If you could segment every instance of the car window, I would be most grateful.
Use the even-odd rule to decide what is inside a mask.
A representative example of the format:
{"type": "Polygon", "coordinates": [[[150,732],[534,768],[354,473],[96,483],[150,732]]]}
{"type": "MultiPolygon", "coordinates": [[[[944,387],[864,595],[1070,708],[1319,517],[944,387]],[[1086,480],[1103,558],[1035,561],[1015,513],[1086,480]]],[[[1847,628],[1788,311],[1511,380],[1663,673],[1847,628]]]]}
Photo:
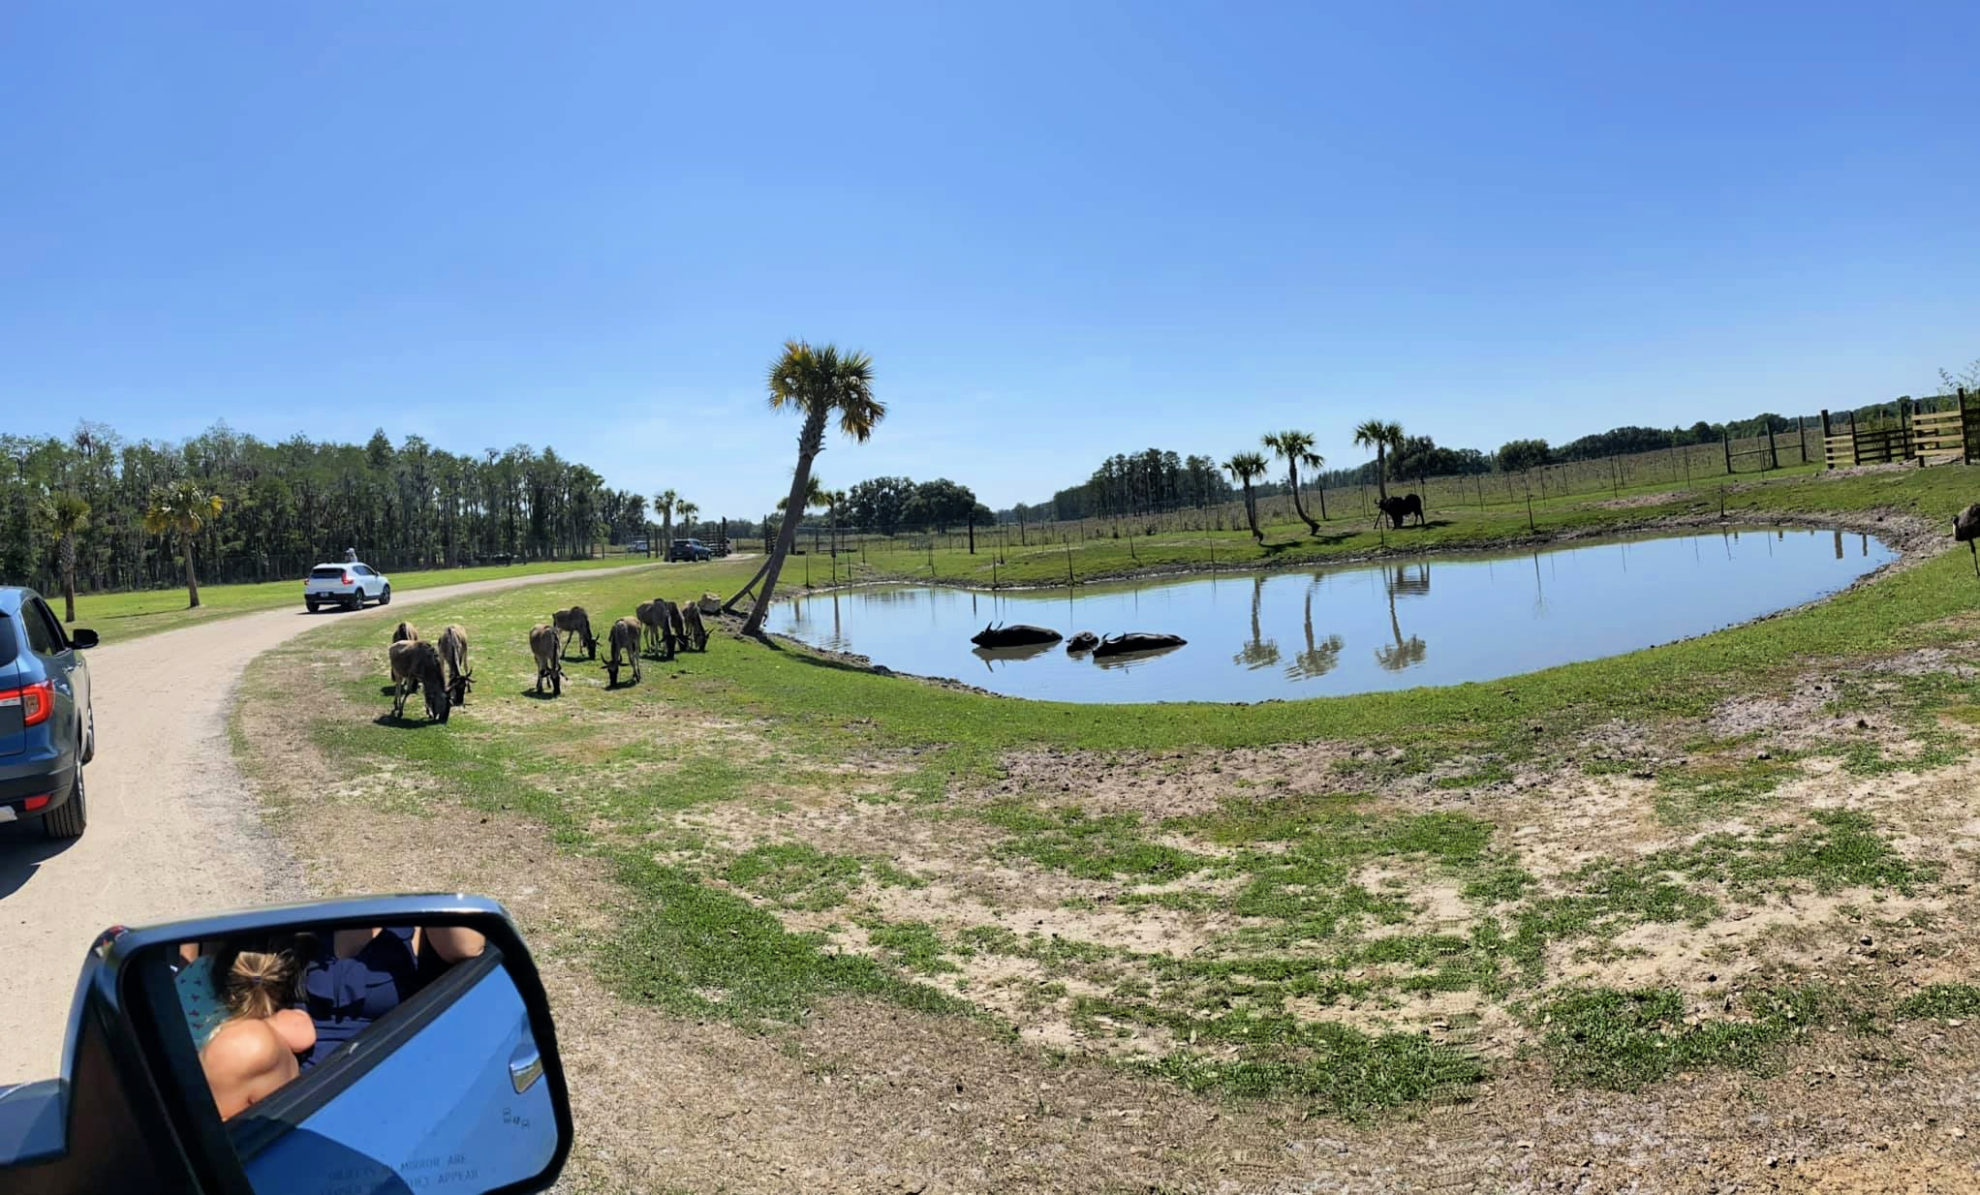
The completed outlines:
{"type": "Polygon", "coordinates": [[[27,640],[31,650],[40,655],[51,655],[64,650],[65,641],[52,615],[38,599],[31,599],[23,604],[22,613],[27,640]]]}
{"type": "Polygon", "coordinates": [[[17,640],[12,618],[4,613],[0,613],[0,667],[12,663],[18,653],[17,640]]]}
{"type": "Polygon", "coordinates": [[[314,568],[310,574],[312,579],[341,579],[344,569],[335,565],[314,568]]]}

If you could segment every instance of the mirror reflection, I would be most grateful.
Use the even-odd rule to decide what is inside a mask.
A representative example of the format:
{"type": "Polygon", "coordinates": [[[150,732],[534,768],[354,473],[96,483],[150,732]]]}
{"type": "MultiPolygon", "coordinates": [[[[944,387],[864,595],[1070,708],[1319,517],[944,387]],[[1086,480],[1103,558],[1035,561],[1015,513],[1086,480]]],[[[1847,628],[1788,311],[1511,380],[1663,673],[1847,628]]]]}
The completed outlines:
{"type": "Polygon", "coordinates": [[[487,1191],[533,1177],[550,1165],[559,1132],[524,1002],[496,947],[470,927],[430,926],[311,927],[179,945],[171,958],[173,986],[206,1086],[258,1195],[312,1192],[487,1191]]]}

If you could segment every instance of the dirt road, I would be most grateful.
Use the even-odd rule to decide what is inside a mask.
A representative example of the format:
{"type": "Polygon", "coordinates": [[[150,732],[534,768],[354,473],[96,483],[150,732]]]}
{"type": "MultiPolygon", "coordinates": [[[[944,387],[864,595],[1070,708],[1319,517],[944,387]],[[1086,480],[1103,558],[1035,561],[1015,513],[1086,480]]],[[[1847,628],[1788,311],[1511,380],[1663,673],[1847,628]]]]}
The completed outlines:
{"type": "Polygon", "coordinates": [[[239,616],[90,651],[99,750],[87,770],[89,825],[82,838],[65,844],[43,841],[35,827],[16,827],[0,839],[0,959],[6,959],[6,980],[0,987],[0,1085],[56,1075],[69,1002],[87,945],[102,928],[114,924],[138,924],[305,896],[299,869],[286,850],[261,829],[254,796],[233,765],[226,723],[237,682],[253,657],[332,617],[395,622],[405,610],[471,594],[660,566],[637,565],[619,569],[544,574],[398,593],[389,607],[313,616],[298,608],[239,616]]]}

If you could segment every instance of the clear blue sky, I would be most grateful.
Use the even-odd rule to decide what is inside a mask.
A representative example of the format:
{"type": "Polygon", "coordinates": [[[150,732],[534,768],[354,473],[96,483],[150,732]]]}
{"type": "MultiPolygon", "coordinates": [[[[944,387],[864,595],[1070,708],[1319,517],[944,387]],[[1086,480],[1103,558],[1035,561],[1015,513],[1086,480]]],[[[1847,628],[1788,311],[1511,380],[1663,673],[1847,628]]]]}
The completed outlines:
{"type": "Polygon", "coordinates": [[[1283,425],[1310,428],[1334,463],[1356,461],[1347,429],[1377,413],[1455,445],[1843,405],[1934,391],[1937,371],[1980,357],[1980,106],[1972,65],[1980,12],[1974,4],[1288,4],[522,5],[478,3],[9,5],[0,19],[0,429],[63,434],[87,416],[134,436],[181,437],[220,419],[264,437],[419,433],[454,451],[546,441],[628,488],[675,487],[710,512],[761,513],[786,486],[796,422],[762,409],[762,372],[785,336],[835,341],[872,352],[889,417],[868,446],[832,441],[818,472],[838,486],[878,473],[955,477],[994,505],[1043,498],[1112,452],[1151,445],[1224,455],[1283,425]]]}

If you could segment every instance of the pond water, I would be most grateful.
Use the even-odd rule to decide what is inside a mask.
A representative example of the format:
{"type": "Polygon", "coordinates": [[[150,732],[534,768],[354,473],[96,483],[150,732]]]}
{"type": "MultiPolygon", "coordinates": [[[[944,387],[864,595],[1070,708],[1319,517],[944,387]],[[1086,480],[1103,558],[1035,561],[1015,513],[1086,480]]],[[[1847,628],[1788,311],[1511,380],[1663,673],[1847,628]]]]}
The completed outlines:
{"type": "Polygon", "coordinates": [[[1011,696],[1079,702],[1258,702],[1486,680],[1630,651],[1705,633],[1831,594],[1896,557],[1881,541],[1851,532],[1765,529],[1580,544],[1518,555],[1447,557],[1292,572],[1194,577],[1053,591],[980,591],[920,586],[860,588],[782,601],[771,615],[770,629],[827,649],[863,654],[895,671],[953,678],[1011,696]],[[1148,631],[1181,634],[1187,645],[1157,654],[1100,659],[1067,653],[1065,646],[984,652],[968,640],[991,621],[1042,625],[1062,633],[1148,631]]]}

